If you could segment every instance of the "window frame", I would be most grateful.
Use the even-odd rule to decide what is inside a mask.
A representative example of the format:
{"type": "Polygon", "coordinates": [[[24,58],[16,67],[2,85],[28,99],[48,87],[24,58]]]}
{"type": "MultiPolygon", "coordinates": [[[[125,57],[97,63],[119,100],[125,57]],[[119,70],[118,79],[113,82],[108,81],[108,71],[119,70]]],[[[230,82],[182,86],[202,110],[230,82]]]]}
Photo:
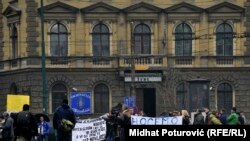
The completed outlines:
{"type": "Polygon", "coordinates": [[[152,32],[150,28],[147,24],[143,23],[139,23],[141,24],[137,24],[132,31],[133,31],[133,40],[131,41],[134,41],[134,53],[137,54],[151,54],[152,50],[151,48],[152,36],[151,38],[152,32]],[[138,30],[141,32],[136,32],[138,31],[137,28],[142,28],[138,30]],[[140,42],[137,41],[137,37],[138,38],[140,42]],[[148,32],[145,31],[147,28],[148,32]],[[148,44],[148,49],[146,45],[148,44]],[[140,46],[137,46],[138,45],[140,46]]]}
{"type": "Polygon", "coordinates": [[[16,25],[13,24],[11,27],[11,33],[10,37],[11,43],[11,53],[12,59],[17,59],[18,57],[18,31],[16,25]]]}
{"type": "Polygon", "coordinates": [[[193,31],[190,25],[185,22],[181,22],[183,23],[179,23],[176,27],[174,31],[175,47],[175,56],[192,56],[193,52],[192,54],[193,48],[193,31]],[[180,49],[181,51],[178,50],[178,44],[181,44],[180,49]],[[179,31],[177,31],[179,27],[180,29],[181,27],[181,32],[179,31]],[[186,31],[187,29],[188,31],[188,32],[186,31]],[[190,47],[188,46],[189,44],[190,46],[190,47]],[[188,50],[185,49],[187,48],[188,50]],[[189,43],[186,43],[187,42],[189,43]]]}
{"type": "Polygon", "coordinates": [[[224,23],[219,24],[216,29],[216,56],[233,56],[233,45],[234,47],[233,40],[234,36],[233,27],[228,23],[226,22],[222,22],[224,23]],[[228,37],[229,35],[231,38],[227,40],[230,40],[230,44],[226,44],[226,41],[228,37]],[[228,26],[231,30],[230,32],[226,32],[225,29],[226,31],[226,26],[228,26]],[[217,31],[219,30],[222,25],[223,31],[217,31]],[[230,49],[229,49],[225,46],[229,46],[232,48],[230,49]],[[223,41],[222,42],[220,45],[219,41],[223,41]],[[221,49],[222,53],[219,53],[219,52],[221,49]],[[223,37],[218,37],[221,36],[223,37]],[[221,46],[222,48],[219,47],[221,46]]]}
{"type": "Polygon", "coordinates": [[[221,110],[221,108],[225,109],[227,113],[230,113],[230,111],[233,105],[233,88],[231,84],[226,82],[222,82],[224,83],[220,83],[217,88],[217,106],[218,110],[221,110]],[[226,87],[230,88],[230,90],[227,90],[226,87]],[[223,105],[223,107],[220,107],[220,105],[223,105]],[[230,103],[230,105],[226,105],[229,103],[230,103]],[[230,98],[228,101],[229,96],[230,98]],[[223,96],[220,95],[224,94],[223,95],[223,96]],[[230,97],[229,95],[230,93],[230,97]],[[224,103],[221,103],[222,102],[224,103]]]}
{"type": "Polygon", "coordinates": [[[109,104],[110,106],[110,97],[109,99],[110,93],[110,88],[104,83],[100,83],[94,86],[96,87],[93,88],[94,98],[93,102],[94,106],[93,105],[94,111],[94,113],[106,113],[110,111],[109,104]],[[100,99],[99,99],[96,97],[100,96],[100,99]],[[97,88],[100,88],[100,90],[97,90],[97,88]],[[105,103],[105,97],[107,101],[105,103]],[[102,90],[105,89],[105,91],[102,90]],[[99,103],[100,101],[101,103],[101,104],[99,103]],[[107,105],[107,107],[104,106],[107,105]]]}
{"type": "Polygon", "coordinates": [[[50,55],[53,57],[63,57],[68,56],[69,52],[69,48],[68,41],[69,43],[68,35],[70,34],[66,25],[60,22],[56,22],[58,23],[54,23],[51,27],[49,32],[50,40],[50,55]],[[57,54],[55,51],[53,51],[57,49],[58,45],[63,45],[62,49],[57,54]],[[52,31],[55,25],[56,27],[57,25],[57,32],[52,31]],[[60,27],[64,27],[65,31],[66,32],[60,31],[60,27]],[[65,41],[61,40],[61,36],[65,36],[65,41]],[[55,34],[56,41],[53,41],[53,37],[51,36],[54,36],[55,34]],[[53,47],[54,43],[55,45],[55,49],[53,47]],[[57,42],[56,44],[53,42],[57,42]],[[63,50],[64,48],[65,50],[65,51],[63,50]],[[67,43],[64,43],[65,42],[67,43]]]}
{"type": "Polygon", "coordinates": [[[92,32],[92,52],[93,56],[98,57],[106,57],[110,56],[111,52],[110,54],[110,30],[107,25],[101,22],[97,24],[93,27],[92,32]],[[99,38],[99,42],[96,42],[96,37],[98,41],[99,38]],[[103,29],[106,29],[106,32],[103,31],[103,29]],[[105,38],[106,35],[107,40],[103,39],[105,38]],[[98,30],[99,30],[99,32],[95,31],[98,30]],[[100,29],[97,29],[98,28],[100,29]]]}

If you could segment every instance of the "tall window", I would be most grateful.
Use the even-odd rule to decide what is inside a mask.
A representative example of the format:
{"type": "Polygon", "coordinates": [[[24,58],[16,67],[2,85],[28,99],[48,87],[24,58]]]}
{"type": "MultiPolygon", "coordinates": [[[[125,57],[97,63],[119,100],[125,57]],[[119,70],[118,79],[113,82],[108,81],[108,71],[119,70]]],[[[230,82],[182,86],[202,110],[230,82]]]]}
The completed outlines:
{"type": "Polygon", "coordinates": [[[187,89],[185,85],[185,83],[182,83],[178,85],[176,89],[176,102],[177,108],[176,106],[177,110],[179,110],[186,109],[186,105],[187,101],[186,102],[187,93],[187,89]]]}
{"type": "Polygon", "coordinates": [[[95,86],[94,91],[94,112],[97,113],[105,113],[109,112],[110,108],[109,110],[109,88],[104,84],[97,84],[99,85],[95,86]]]}
{"type": "Polygon", "coordinates": [[[50,47],[51,56],[55,56],[58,57],[63,56],[67,56],[68,54],[68,33],[67,28],[62,24],[58,23],[53,25],[50,31],[50,37],[51,49],[50,47]]]}
{"type": "Polygon", "coordinates": [[[176,27],[175,32],[175,55],[178,56],[192,56],[192,31],[189,25],[183,22],[183,23],[180,24],[176,27]]]}
{"type": "Polygon", "coordinates": [[[223,108],[224,109],[225,109],[227,113],[230,113],[230,111],[233,105],[232,102],[232,96],[233,98],[232,90],[232,86],[230,84],[226,83],[223,83],[219,85],[217,91],[217,107],[219,110],[223,108]]]}
{"type": "Polygon", "coordinates": [[[12,58],[15,59],[18,57],[18,35],[16,26],[13,26],[12,29],[10,38],[11,38],[12,53],[12,58]]]}
{"type": "Polygon", "coordinates": [[[133,35],[134,33],[134,45],[135,45],[134,47],[135,51],[134,49],[135,54],[151,54],[151,32],[149,27],[145,24],[141,23],[142,24],[137,25],[134,30],[133,35]]]}
{"type": "Polygon", "coordinates": [[[110,45],[109,41],[110,35],[109,30],[107,26],[101,23],[97,24],[93,29],[93,38],[92,42],[93,48],[93,56],[110,56],[110,45]]]}
{"type": "Polygon", "coordinates": [[[52,112],[54,113],[57,107],[60,106],[60,105],[62,101],[62,99],[66,99],[68,98],[67,95],[67,89],[65,85],[60,83],[57,84],[53,86],[51,92],[52,90],[52,112]]]}
{"type": "Polygon", "coordinates": [[[217,56],[232,56],[233,54],[233,31],[232,27],[228,24],[227,23],[223,23],[219,25],[216,30],[216,50],[217,56]]]}

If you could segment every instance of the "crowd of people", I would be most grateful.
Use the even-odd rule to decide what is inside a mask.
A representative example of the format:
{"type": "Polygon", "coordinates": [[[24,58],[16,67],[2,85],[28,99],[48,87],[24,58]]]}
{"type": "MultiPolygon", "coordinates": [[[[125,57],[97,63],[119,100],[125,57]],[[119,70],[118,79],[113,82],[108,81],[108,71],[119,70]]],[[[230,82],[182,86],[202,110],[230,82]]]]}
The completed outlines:
{"type": "MultiPolygon", "coordinates": [[[[170,112],[163,112],[158,116],[163,117],[182,116],[182,125],[243,125],[247,124],[247,120],[245,116],[243,111],[237,112],[236,107],[232,107],[231,111],[230,113],[226,113],[224,109],[219,110],[221,111],[212,110],[212,111],[208,108],[198,109],[194,112],[192,117],[191,116],[187,110],[176,111],[170,112]]],[[[120,139],[115,139],[120,141],[124,141],[124,127],[127,125],[131,125],[131,117],[132,115],[137,116],[147,116],[147,114],[142,110],[144,109],[137,110],[137,108],[133,107],[127,107],[122,104],[118,104],[118,105],[112,108],[111,112],[100,117],[104,118],[107,122],[107,127],[106,141],[112,140],[111,137],[113,138],[115,137],[120,139]]]]}
{"type": "MultiPolygon", "coordinates": [[[[5,112],[0,115],[0,141],[48,141],[48,136],[50,132],[51,126],[53,126],[54,132],[56,137],[56,141],[72,141],[72,131],[76,123],[76,119],[75,115],[73,111],[68,104],[68,100],[64,99],[61,104],[56,110],[53,116],[53,124],[51,125],[46,121],[43,115],[39,116],[39,121],[36,120],[34,115],[29,111],[29,105],[27,104],[23,105],[23,111],[16,113],[11,113],[5,112]]],[[[182,124],[185,125],[243,125],[247,123],[247,120],[245,116],[243,111],[238,112],[236,107],[232,107],[231,112],[227,114],[224,109],[217,111],[215,110],[211,111],[207,108],[199,109],[195,112],[191,116],[187,110],[176,111],[170,112],[163,112],[158,116],[165,117],[178,116],[182,116],[182,124]]],[[[121,141],[125,141],[125,137],[124,132],[126,126],[131,124],[131,116],[148,116],[142,109],[138,109],[134,107],[128,107],[123,104],[119,103],[112,108],[110,112],[100,117],[106,120],[107,128],[106,141],[117,140],[121,141]]]]}
{"type": "Polygon", "coordinates": [[[73,111],[69,106],[68,104],[68,100],[64,99],[61,104],[56,110],[53,117],[53,125],[50,125],[45,119],[45,115],[40,115],[38,120],[37,117],[29,111],[29,107],[28,103],[23,105],[23,110],[20,112],[16,113],[12,113],[4,112],[0,117],[0,141],[46,141],[50,140],[48,138],[50,131],[53,128],[50,126],[53,126],[55,134],[56,134],[56,141],[71,141],[72,139],[72,131],[76,123],[76,120],[75,115],[73,111]],[[67,124],[64,124],[63,121],[67,121],[67,124]],[[63,130],[67,127],[67,131],[63,130]]]}

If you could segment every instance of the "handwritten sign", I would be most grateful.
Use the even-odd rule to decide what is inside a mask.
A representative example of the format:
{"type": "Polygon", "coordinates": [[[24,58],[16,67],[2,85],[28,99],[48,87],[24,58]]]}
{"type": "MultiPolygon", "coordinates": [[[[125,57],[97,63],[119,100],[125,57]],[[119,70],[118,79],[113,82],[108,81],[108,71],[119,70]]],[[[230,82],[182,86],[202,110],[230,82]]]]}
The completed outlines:
{"type": "Polygon", "coordinates": [[[134,125],[182,125],[182,116],[168,117],[149,117],[135,116],[131,116],[131,124],[134,125]]]}
{"type": "Polygon", "coordinates": [[[92,119],[80,120],[76,123],[74,130],[73,128],[72,136],[72,140],[75,141],[100,141],[105,139],[106,133],[106,121],[104,119],[100,118],[96,118],[92,119]]]}

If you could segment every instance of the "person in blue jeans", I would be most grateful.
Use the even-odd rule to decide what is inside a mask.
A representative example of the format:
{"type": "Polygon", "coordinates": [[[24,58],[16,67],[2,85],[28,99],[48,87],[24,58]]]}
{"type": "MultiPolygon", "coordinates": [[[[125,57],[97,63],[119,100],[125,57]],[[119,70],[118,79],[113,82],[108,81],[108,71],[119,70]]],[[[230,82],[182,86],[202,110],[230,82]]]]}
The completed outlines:
{"type": "Polygon", "coordinates": [[[38,127],[39,141],[48,141],[48,137],[50,130],[49,123],[46,121],[45,121],[43,116],[41,116],[40,119],[40,123],[38,123],[38,127]]]}

